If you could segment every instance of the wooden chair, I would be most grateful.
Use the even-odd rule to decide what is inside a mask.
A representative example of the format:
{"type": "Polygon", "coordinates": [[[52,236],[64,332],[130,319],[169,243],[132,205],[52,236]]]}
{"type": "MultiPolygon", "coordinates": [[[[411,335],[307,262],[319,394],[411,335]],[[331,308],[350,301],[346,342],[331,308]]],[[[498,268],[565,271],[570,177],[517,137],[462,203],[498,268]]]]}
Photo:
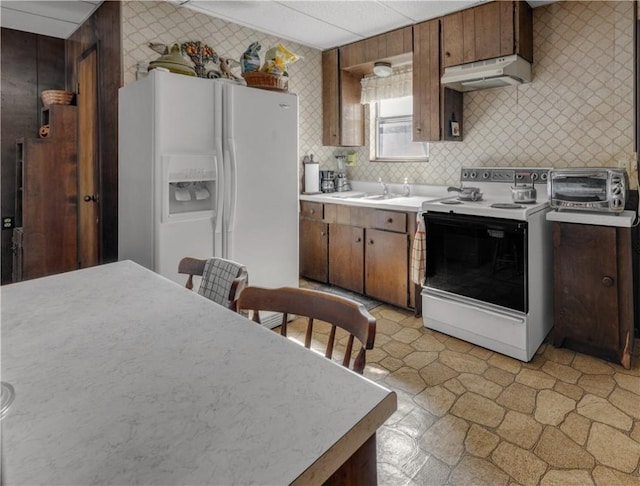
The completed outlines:
{"type": "Polygon", "coordinates": [[[366,363],[365,356],[366,350],[373,349],[375,337],[376,320],[366,309],[363,305],[353,300],[319,291],[286,287],[274,289],[269,289],[249,286],[245,288],[238,300],[237,309],[245,311],[253,311],[253,321],[260,323],[259,311],[282,313],[282,322],[280,328],[280,334],[287,337],[287,323],[289,316],[295,315],[307,317],[307,326],[304,346],[310,348],[312,339],[314,318],[331,324],[331,328],[324,357],[331,359],[333,353],[337,326],[350,333],[342,365],[349,368],[353,347],[354,337],[358,339],[362,346],[353,363],[353,370],[362,374],[366,363]]]}
{"type": "Polygon", "coordinates": [[[238,297],[248,282],[248,274],[245,266],[236,262],[220,258],[200,259],[185,257],[179,262],[178,273],[189,275],[185,287],[193,290],[193,276],[202,276],[202,280],[199,288],[198,293],[221,305],[235,311],[238,297]]]}

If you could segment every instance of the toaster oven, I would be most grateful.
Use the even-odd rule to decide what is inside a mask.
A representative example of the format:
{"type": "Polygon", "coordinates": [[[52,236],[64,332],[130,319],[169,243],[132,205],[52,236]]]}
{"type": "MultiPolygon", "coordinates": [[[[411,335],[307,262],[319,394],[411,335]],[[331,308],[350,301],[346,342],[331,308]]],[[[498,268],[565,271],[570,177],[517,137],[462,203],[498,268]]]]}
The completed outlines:
{"type": "Polygon", "coordinates": [[[557,210],[577,210],[611,212],[615,213],[622,212],[625,206],[629,182],[626,170],[617,168],[576,168],[572,169],[553,169],[549,171],[548,182],[549,205],[557,210]]]}

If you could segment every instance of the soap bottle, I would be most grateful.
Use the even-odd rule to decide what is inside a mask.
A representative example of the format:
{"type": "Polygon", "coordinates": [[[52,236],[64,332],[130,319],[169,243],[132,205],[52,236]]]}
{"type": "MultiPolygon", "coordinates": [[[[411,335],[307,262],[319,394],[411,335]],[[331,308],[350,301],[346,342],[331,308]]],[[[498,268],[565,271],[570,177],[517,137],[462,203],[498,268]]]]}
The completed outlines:
{"type": "Polygon", "coordinates": [[[410,196],[410,187],[408,183],[408,178],[405,177],[404,180],[403,187],[402,185],[403,195],[406,197],[410,196]]]}

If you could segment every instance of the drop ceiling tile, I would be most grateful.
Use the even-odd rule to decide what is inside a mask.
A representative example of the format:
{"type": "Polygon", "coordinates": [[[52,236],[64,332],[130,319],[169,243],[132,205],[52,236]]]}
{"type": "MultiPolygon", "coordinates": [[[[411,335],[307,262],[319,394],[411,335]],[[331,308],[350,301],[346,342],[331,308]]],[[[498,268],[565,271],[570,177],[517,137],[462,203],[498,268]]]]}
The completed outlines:
{"type": "Polygon", "coordinates": [[[3,1],[1,11],[1,23],[2,27],[27,32],[59,38],[67,38],[77,29],[78,25],[74,22],[68,22],[20,11],[5,7],[5,3],[3,1]]]}
{"type": "Polygon", "coordinates": [[[284,0],[277,3],[315,19],[321,19],[325,22],[354,33],[366,37],[397,28],[401,26],[411,24],[411,19],[390,8],[384,2],[355,0],[338,2],[334,1],[288,1],[284,0]]]}
{"type": "Polygon", "coordinates": [[[417,0],[415,1],[388,1],[382,2],[390,9],[398,13],[414,22],[418,22],[431,19],[470,7],[471,6],[482,2],[478,0],[462,0],[432,1],[417,0]]]}
{"type": "Polygon", "coordinates": [[[89,17],[96,7],[100,2],[70,1],[1,1],[3,13],[8,9],[33,14],[56,20],[81,24],[85,19],[89,17]]]}
{"type": "Polygon", "coordinates": [[[251,1],[236,2],[232,1],[193,1],[188,3],[187,7],[204,13],[248,27],[317,48],[324,49],[352,41],[353,33],[302,13],[277,2],[251,1]]]}

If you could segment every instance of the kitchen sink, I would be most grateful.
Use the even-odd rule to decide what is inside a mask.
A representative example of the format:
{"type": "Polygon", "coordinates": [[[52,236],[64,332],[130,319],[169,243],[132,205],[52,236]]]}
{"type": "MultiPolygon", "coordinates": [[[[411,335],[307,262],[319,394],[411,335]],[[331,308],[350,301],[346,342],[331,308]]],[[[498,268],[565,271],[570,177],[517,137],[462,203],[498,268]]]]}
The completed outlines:
{"type": "Polygon", "coordinates": [[[373,201],[393,199],[398,198],[403,196],[396,194],[374,194],[359,192],[360,193],[342,194],[336,194],[331,197],[341,199],[357,199],[373,201]]]}
{"type": "Polygon", "coordinates": [[[398,198],[403,196],[396,194],[381,194],[379,195],[372,195],[363,197],[363,199],[372,200],[385,200],[398,198]]]}

